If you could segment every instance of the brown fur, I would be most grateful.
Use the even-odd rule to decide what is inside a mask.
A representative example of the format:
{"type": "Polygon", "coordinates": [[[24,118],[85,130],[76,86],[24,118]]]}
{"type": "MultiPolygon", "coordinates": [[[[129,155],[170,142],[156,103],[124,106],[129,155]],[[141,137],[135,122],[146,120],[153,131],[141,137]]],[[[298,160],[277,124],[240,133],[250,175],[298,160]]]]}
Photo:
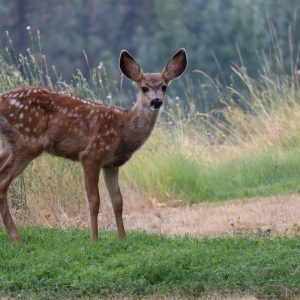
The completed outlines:
{"type": "Polygon", "coordinates": [[[161,87],[182,73],[186,65],[186,54],[182,48],[170,61],[167,66],[172,64],[172,71],[165,67],[163,73],[143,73],[137,63],[126,51],[122,51],[120,59],[120,66],[125,75],[136,82],[140,91],[136,104],[129,110],[116,107],[92,103],[64,93],[41,88],[24,87],[11,90],[0,95],[0,132],[4,138],[4,146],[0,155],[0,210],[4,224],[11,239],[18,241],[19,237],[9,211],[7,201],[7,190],[12,180],[21,173],[30,162],[44,151],[48,153],[81,162],[84,171],[85,185],[89,205],[93,240],[97,240],[98,234],[97,218],[100,200],[98,188],[98,181],[100,169],[104,169],[105,182],[111,198],[115,214],[119,237],[124,240],[125,234],[122,216],[123,202],[118,182],[118,175],[119,169],[145,141],[149,136],[156,123],[159,113],[159,109],[151,110],[151,100],[156,99],[163,101],[165,92],[161,87]],[[147,86],[147,92],[142,91],[147,86]],[[167,79],[164,72],[168,73],[167,79]],[[178,57],[182,59],[178,63],[178,57]],[[182,69],[179,73],[177,69],[182,69]]]}

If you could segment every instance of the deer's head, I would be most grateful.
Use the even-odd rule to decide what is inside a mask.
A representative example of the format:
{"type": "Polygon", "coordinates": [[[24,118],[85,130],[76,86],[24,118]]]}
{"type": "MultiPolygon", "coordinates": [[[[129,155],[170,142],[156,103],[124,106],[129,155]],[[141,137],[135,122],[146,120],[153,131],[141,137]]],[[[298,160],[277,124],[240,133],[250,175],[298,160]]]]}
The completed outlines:
{"type": "Polygon", "coordinates": [[[140,67],[140,66],[130,54],[126,50],[122,50],[120,56],[120,68],[124,75],[136,83],[137,87],[140,89],[141,95],[140,99],[141,103],[144,107],[148,107],[154,110],[160,108],[163,104],[168,84],[174,79],[178,78],[184,71],[187,65],[187,58],[185,49],[182,48],[171,58],[162,70],[161,73],[144,73],[140,67]]]}

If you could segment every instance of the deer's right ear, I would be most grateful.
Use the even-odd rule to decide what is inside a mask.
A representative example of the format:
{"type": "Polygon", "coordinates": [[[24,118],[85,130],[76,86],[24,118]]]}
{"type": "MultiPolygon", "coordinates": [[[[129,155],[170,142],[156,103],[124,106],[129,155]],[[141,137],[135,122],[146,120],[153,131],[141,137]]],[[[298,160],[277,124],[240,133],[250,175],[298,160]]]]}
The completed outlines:
{"type": "Polygon", "coordinates": [[[142,79],[142,71],[139,65],[135,60],[126,50],[122,50],[120,54],[120,68],[123,74],[133,81],[138,82],[142,79]]]}

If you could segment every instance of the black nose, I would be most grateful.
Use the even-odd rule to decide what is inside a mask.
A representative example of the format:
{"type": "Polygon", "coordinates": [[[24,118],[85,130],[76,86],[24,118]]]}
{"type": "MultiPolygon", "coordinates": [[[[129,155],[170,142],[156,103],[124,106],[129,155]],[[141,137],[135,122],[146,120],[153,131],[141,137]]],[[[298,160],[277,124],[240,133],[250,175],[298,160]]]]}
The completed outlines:
{"type": "Polygon", "coordinates": [[[150,104],[151,108],[155,109],[159,109],[162,105],[163,103],[161,99],[157,98],[156,99],[152,99],[150,104]]]}

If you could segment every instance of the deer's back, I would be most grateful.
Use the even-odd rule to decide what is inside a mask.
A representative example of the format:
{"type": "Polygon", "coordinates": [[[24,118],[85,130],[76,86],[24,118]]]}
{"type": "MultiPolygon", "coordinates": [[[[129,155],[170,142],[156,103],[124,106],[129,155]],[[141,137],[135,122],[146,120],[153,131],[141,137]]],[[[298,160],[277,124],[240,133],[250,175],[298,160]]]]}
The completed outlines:
{"type": "Polygon", "coordinates": [[[92,103],[82,100],[71,95],[45,89],[26,87],[12,90],[0,95],[0,114],[5,117],[7,121],[17,132],[19,139],[19,143],[35,149],[35,151],[46,151],[52,154],[61,156],[75,160],[80,159],[85,156],[93,156],[101,158],[110,156],[114,151],[118,144],[118,138],[119,134],[122,129],[122,110],[92,103]]]}

